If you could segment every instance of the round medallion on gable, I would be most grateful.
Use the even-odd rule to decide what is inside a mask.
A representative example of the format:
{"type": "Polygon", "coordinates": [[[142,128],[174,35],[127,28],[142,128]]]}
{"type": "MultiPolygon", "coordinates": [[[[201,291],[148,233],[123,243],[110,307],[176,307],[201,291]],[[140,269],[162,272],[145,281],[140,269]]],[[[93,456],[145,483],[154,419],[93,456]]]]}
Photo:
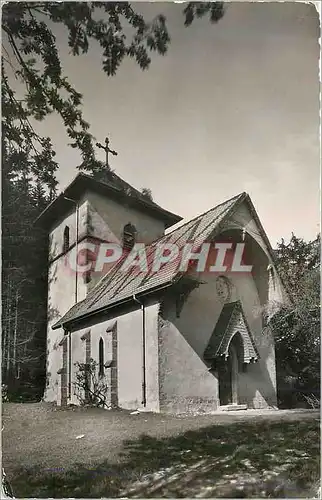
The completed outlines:
{"type": "Polygon", "coordinates": [[[229,301],[231,297],[231,289],[232,289],[230,281],[226,277],[222,276],[219,276],[216,280],[216,288],[217,294],[220,299],[224,301],[229,301]]]}

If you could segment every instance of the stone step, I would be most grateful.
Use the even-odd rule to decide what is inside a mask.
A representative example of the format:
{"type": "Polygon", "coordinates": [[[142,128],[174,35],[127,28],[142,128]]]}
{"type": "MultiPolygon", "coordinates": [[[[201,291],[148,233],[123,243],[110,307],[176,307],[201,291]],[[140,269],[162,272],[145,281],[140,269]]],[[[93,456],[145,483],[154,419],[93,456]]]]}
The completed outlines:
{"type": "Polygon", "coordinates": [[[227,405],[223,405],[218,408],[222,411],[234,411],[243,410],[247,410],[247,405],[245,404],[231,404],[227,405]]]}

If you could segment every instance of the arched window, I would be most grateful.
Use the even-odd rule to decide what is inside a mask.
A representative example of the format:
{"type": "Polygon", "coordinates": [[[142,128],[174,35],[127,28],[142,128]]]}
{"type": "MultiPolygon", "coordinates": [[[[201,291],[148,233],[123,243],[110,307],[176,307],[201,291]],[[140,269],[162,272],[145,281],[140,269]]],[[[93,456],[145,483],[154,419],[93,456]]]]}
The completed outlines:
{"type": "Polygon", "coordinates": [[[70,235],[69,226],[65,226],[63,238],[63,251],[65,254],[68,250],[70,245],[70,235]]]}
{"type": "Polygon", "coordinates": [[[129,223],[124,226],[123,233],[123,248],[127,250],[131,250],[133,247],[135,243],[136,238],[136,234],[137,232],[135,226],[130,223],[129,223]]]}
{"type": "Polygon", "coordinates": [[[100,338],[99,343],[99,376],[102,377],[104,376],[104,343],[102,338],[100,338]]]}

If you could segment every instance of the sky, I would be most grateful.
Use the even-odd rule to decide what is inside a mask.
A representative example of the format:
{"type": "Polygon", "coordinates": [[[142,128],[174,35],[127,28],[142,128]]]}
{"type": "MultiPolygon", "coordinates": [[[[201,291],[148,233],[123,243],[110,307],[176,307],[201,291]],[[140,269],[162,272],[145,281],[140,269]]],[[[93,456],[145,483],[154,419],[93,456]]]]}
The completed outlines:
{"type": "MultiPolygon", "coordinates": [[[[117,174],[137,188],[150,187],[155,201],[165,208],[182,216],[186,221],[241,192],[248,191],[273,247],[282,237],[288,240],[292,232],[306,239],[313,239],[319,231],[320,209],[319,138],[319,26],[318,15],[312,3],[237,3],[226,4],[226,12],[219,24],[211,24],[206,18],[197,20],[189,27],[184,27],[183,5],[171,3],[139,3],[135,7],[149,19],[160,13],[165,14],[172,41],[167,56],[153,55],[150,70],[143,72],[130,60],[123,63],[116,76],[108,78],[102,71],[100,50],[96,46],[85,56],[77,57],[69,56],[65,31],[56,31],[65,71],[71,82],[83,96],[83,116],[91,125],[91,133],[102,143],[108,134],[112,147],[119,155],[111,158],[111,166],[117,174]]],[[[51,116],[44,124],[46,134],[52,137],[60,166],[58,178],[62,190],[77,173],[78,154],[67,145],[68,140],[58,119],[51,116]]],[[[98,150],[98,157],[104,160],[104,152],[98,150]]]]}

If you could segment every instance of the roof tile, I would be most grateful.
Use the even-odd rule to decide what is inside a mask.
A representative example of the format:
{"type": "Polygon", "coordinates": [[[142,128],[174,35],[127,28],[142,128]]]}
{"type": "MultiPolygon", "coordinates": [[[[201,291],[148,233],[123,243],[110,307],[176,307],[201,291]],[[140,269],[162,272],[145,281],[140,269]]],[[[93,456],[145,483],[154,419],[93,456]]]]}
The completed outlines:
{"type": "Polygon", "coordinates": [[[186,223],[152,243],[146,250],[147,259],[149,263],[153,257],[156,246],[165,243],[176,243],[179,247],[179,254],[178,259],[166,263],[157,271],[153,272],[149,265],[147,274],[133,268],[126,271],[122,268],[125,259],[117,263],[96,285],[88,294],[86,298],[71,308],[52,328],[57,328],[67,323],[71,323],[90,313],[112,306],[123,300],[128,299],[135,294],[144,293],[159,286],[170,284],[178,276],[178,262],[185,244],[193,241],[195,249],[208,239],[219,224],[236,204],[243,199],[246,193],[242,193],[213,208],[205,213],[186,223]]]}

